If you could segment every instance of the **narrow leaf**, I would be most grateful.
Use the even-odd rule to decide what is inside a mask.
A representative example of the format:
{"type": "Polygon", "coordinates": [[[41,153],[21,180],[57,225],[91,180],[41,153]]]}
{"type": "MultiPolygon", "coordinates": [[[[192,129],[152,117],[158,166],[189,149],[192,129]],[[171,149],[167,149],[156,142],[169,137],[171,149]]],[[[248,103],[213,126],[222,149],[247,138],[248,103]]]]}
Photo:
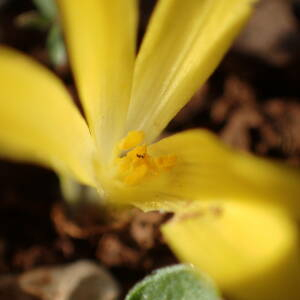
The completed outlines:
{"type": "Polygon", "coordinates": [[[57,10],[55,0],[33,0],[34,3],[43,16],[53,21],[56,19],[57,15],[57,10]]]}
{"type": "Polygon", "coordinates": [[[67,56],[65,47],[60,28],[58,24],[53,24],[49,32],[47,40],[47,46],[50,58],[52,63],[57,66],[61,66],[65,64],[67,60],[67,56]]]}

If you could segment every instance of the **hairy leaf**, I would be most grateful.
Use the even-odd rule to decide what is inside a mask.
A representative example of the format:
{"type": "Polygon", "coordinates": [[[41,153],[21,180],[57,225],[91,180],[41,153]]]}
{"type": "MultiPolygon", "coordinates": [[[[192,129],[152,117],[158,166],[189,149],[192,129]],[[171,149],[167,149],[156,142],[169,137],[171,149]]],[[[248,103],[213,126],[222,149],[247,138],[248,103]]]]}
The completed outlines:
{"type": "Polygon", "coordinates": [[[177,265],[160,269],[143,280],[134,287],[128,294],[125,300],[220,300],[218,292],[210,280],[203,275],[195,272],[193,268],[187,265],[177,265]]]}

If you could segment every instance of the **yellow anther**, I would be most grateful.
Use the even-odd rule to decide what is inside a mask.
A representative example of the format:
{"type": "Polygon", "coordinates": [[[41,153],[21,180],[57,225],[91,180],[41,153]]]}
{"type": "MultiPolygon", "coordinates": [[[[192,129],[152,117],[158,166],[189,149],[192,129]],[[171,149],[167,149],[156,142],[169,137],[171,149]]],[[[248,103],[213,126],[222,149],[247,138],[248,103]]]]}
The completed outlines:
{"type": "Polygon", "coordinates": [[[165,155],[167,156],[162,156],[154,159],[156,165],[158,169],[169,169],[173,167],[176,163],[177,162],[177,158],[176,155],[165,155]]]}
{"type": "Polygon", "coordinates": [[[119,149],[125,151],[133,148],[137,146],[143,142],[144,138],[144,133],[141,131],[130,131],[125,138],[123,138],[119,144],[119,149]]]}
{"type": "Polygon", "coordinates": [[[134,185],[139,183],[148,177],[152,177],[157,175],[161,172],[169,169],[173,167],[176,163],[177,159],[175,155],[167,155],[159,157],[153,157],[148,154],[146,145],[140,145],[144,138],[143,132],[139,131],[132,131],[119,143],[119,150],[121,150],[120,156],[115,160],[118,166],[118,170],[117,177],[127,185],[134,185]]]}
{"type": "Polygon", "coordinates": [[[134,171],[129,173],[124,179],[124,183],[128,185],[133,185],[138,183],[146,176],[148,172],[148,168],[147,165],[143,164],[134,168],[134,171]]]}
{"type": "Polygon", "coordinates": [[[146,145],[141,145],[136,147],[132,150],[128,152],[126,156],[131,159],[134,160],[144,159],[146,157],[147,153],[147,149],[146,145]]]}

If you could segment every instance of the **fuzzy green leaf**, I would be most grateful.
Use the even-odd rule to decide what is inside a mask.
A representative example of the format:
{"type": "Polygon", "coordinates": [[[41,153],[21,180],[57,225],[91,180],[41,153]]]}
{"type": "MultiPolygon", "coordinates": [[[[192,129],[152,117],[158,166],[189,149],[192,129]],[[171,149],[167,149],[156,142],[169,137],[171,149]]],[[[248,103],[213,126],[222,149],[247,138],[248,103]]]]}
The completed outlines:
{"type": "Polygon", "coordinates": [[[218,292],[210,280],[203,275],[196,274],[192,267],[185,265],[178,265],[160,269],[144,279],[133,287],[124,300],[219,300],[221,299],[218,292]]]}

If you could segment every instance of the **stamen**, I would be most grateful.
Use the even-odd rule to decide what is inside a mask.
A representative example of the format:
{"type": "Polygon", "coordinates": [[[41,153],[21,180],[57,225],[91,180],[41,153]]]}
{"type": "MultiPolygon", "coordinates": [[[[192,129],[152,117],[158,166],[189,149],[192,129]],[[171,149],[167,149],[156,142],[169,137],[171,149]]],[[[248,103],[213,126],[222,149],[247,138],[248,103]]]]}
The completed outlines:
{"type": "Polygon", "coordinates": [[[119,149],[125,151],[135,147],[143,142],[144,138],[144,133],[141,131],[130,131],[126,137],[122,139],[120,143],[119,144],[119,149]]]}
{"type": "Polygon", "coordinates": [[[119,151],[119,156],[116,161],[118,168],[118,173],[117,177],[127,185],[133,185],[137,184],[146,179],[157,175],[163,171],[171,169],[176,163],[177,159],[176,155],[166,155],[158,157],[153,157],[148,154],[146,145],[140,145],[144,138],[144,133],[140,131],[131,131],[120,143],[118,147],[119,151]],[[127,153],[121,153],[127,150],[127,153]]]}

